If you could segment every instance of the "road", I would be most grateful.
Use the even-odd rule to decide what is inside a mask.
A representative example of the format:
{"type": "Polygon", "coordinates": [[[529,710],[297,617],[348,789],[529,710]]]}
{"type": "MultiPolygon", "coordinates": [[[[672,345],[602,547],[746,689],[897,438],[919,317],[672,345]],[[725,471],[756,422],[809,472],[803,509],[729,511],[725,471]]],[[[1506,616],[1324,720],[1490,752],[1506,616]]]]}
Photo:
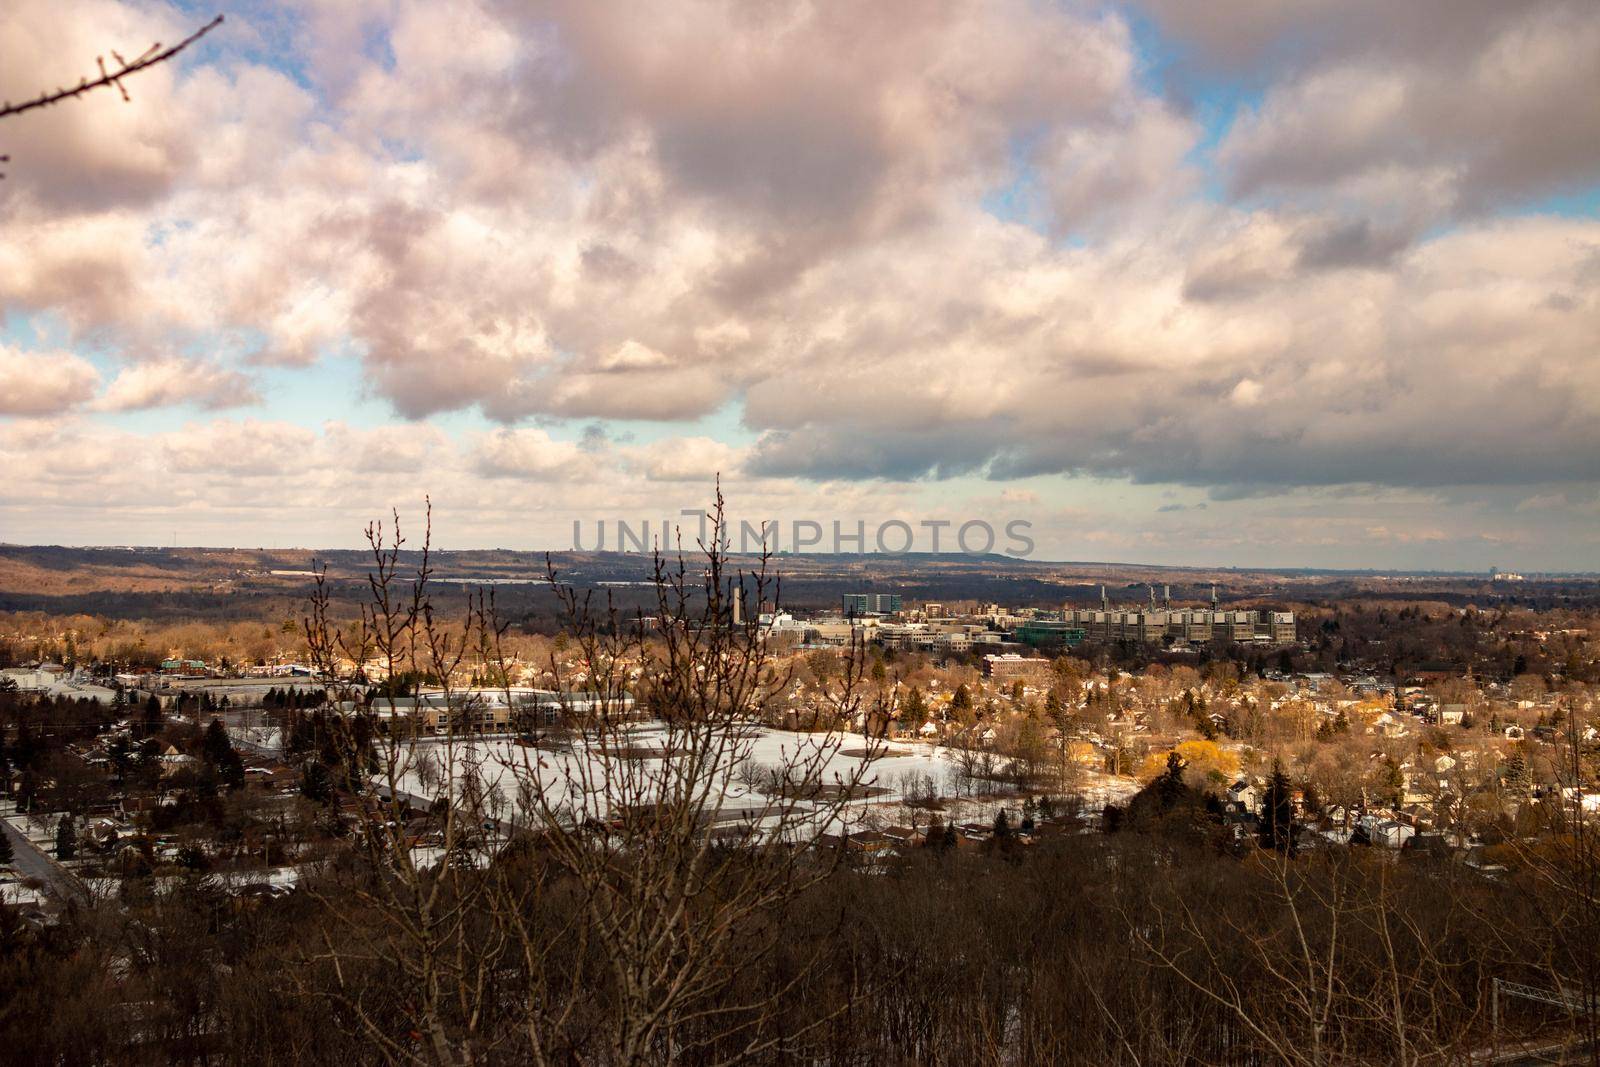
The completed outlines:
{"type": "Polygon", "coordinates": [[[35,879],[45,884],[53,896],[62,901],[75,897],[82,897],[85,892],[83,885],[77,878],[65,870],[29,840],[25,834],[14,828],[6,819],[0,819],[0,832],[4,832],[11,841],[14,856],[11,868],[16,875],[22,878],[35,879]]]}

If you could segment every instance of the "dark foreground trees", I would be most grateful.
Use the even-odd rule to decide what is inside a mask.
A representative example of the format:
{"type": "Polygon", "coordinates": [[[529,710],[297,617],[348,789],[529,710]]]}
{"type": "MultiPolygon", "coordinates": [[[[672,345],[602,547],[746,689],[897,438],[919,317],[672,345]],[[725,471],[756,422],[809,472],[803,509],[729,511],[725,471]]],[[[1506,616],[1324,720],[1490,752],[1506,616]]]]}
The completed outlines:
{"type": "MultiPolygon", "coordinates": [[[[1290,858],[1266,849],[1240,859],[1153,835],[1056,838],[1021,850],[921,849],[877,872],[835,868],[730,941],[733,982],[717,982],[675,1033],[681,1044],[640,1053],[631,1062],[915,1064],[1448,1063],[1488,1045],[1491,976],[1546,987],[1573,962],[1547,926],[1539,879],[1512,872],[1496,882],[1454,864],[1398,862],[1367,849],[1290,858]],[[718,1024],[719,1013],[746,1019],[755,1002],[767,1045],[750,1052],[748,1031],[718,1024]]],[[[441,1052],[414,1023],[420,997],[416,961],[393,953],[391,919],[362,864],[350,861],[285,899],[242,902],[194,878],[70,916],[56,928],[0,928],[0,1047],[42,1049],[38,1062],[345,1063],[436,1062],[441,1052]]],[[[628,1007],[612,960],[593,931],[583,882],[533,841],[479,874],[490,884],[538,886],[537,898],[518,901],[530,939],[507,937],[486,909],[441,921],[438,1021],[446,1035],[474,1034],[473,1047],[445,1046],[455,1062],[528,1063],[530,1010],[560,1010],[567,1019],[551,1061],[617,1064],[614,1013],[628,1007]]],[[[1561,1011],[1524,1004],[1504,1021],[1507,1034],[1559,1033],[1571,1024],[1561,1011]]],[[[461,883],[440,893],[438,915],[448,917],[476,891],[461,883]]],[[[729,902],[711,885],[695,914],[715,914],[729,902]]]]}

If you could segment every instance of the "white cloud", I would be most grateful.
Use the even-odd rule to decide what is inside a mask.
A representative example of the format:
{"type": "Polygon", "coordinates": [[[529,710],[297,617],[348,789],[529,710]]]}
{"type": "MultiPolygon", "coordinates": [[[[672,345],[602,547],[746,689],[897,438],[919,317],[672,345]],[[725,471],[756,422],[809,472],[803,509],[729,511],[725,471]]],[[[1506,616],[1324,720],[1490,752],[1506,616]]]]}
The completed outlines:
{"type": "Polygon", "coordinates": [[[28,351],[0,344],[0,415],[43,416],[60,414],[86,401],[92,396],[100,381],[99,374],[91,364],[72,353],[59,351],[28,351]]]}
{"type": "Polygon", "coordinates": [[[478,474],[491,478],[508,478],[556,481],[576,480],[591,473],[594,461],[574,443],[554,439],[545,431],[533,428],[502,430],[482,437],[473,449],[474,468],[478,474]]]}
{"type": "MultiPolygon", "coordinates": [[[[1592,2],[1314,0],[1300,5],[1142,3],[1179,42],[1162,95],[1123,15],[1091,5],[965,0],[854,5],[637,4],[625,19],[596,4],[296,0],[293,19],[248,12],[206,47],[132,85],[133,105],[104,95],[7,128],[10,174],[0,212],[0,313],[42,319],[121,362],[108,388],[81,357],[0,351],[0,412],[33,415],[257,402],[247,373],[314,376],[324,351],[361,360],[365,390],[410,420],[469,410],[506,428],[453,438],[423,423],[305,430],[275,412],[116,439],[135,471],[214,493],[277,469],[310,493],[375,495],[421,481],[492,507],[512,477],[643,501],[722,469],[763,487],[960,476],[1087,475],[1187,485],[1240,500],[1280,486],[1593,483],[1600,428],[1592,339],[1600,330],[1600,233],[1592,219],[1507,217],[1506,207],[1597,180],[1600,131],[1592,90],[1600,27],[1592,2]],[[1264,88],[1214,150],[1183,98],[1196,64],[1264,88]],[[684,422],[676,440],[587,451],[551,427],[570,418],[684,422]],[[733,404],[758,444],[735,447],[693,423],[733,404]],[[254,59],[281,35],[293,41],[297,80],[254,59]]],[[[178,35],[190,18],[175,7],[94,0],[63,15],[44,0],[25,0],[0,31],[0,89],[20,97],[53,58],[178,35]]]]}
{"type": "Polygon", "coordinates": [[[95,405],[99,410],[128,411],[191,403],[210,409],[246,406],[256,403],[259,398],[252,383],[246,376],[199,360],[169,359],[150,363],[136,364],[122,368],[95,405]]]}
{"type": "Polygon", "coordinates": [[[1248,377],[1239,381],[1230,394],[1230,398],[1235,405],[1242,407],[1251,407],[1260,403],[1263,395],[1263,389],[1262,384],[1248,377]]]}
{"type": "Polygon", "coordinates": [[[711,484],[717,477],[732,478],[741,472],[744,457],[741,450],[711,438],[698,436],[669,438],[625,450],[627,468],[651,481],[711,484]]]}
{"type": "Polygon", "coordinates": [[[222,420],[189,425],[161,436],[162,452],[166,469],[176,474],[212,474],[248,477],[254,476],[292,479],[302,474],[313,465],[310,450],[318,438],[313,431],[288,423],[247,419],[242,421],[222,420]]]}
{"type": "Polygon", "coordinates": [[[1595,104],[1594,82],[1600,67],[1600,8],[1560,0],[1536,0],[1532,3],[1494,6],[1421,3],[1451,23],[1451,32],[1428,37],[1388,34],[1360,52],[1336,46],[1269,90],[1259,111],[1235,124],[1219,152],[1237,191],[1319,199],[1344,198],[1372,213],[1431,217],[1460,212],[1478,214],[1505,203],[1591,185],[1600,171],[1600,107],[1595,104]]]}

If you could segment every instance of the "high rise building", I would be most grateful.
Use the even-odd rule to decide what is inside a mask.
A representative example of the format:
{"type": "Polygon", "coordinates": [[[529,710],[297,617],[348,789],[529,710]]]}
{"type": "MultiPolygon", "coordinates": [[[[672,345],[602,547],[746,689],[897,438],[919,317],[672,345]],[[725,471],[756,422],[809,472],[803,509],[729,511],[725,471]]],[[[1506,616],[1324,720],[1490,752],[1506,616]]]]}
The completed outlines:
{"type": "Polygon", "coordinates": [[[851,593],[842,595],[842,611],[847,616],[873,614],[888,614],[900,611],[902,607],[902,598],[900,594],[851,593]]]}

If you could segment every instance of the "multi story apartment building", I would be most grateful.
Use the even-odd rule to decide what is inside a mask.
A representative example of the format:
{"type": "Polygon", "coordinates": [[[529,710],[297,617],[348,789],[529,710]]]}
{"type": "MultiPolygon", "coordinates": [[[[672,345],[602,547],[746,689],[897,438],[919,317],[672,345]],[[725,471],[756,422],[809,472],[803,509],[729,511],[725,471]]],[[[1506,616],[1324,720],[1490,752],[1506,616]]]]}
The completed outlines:
{"type": "Polygon", "coordinates": [[[1169,639],[1201,644],[1210,641],[1283,645],[1296,641],[1295,615],[1291,612],[1267,612],[1242,610],[1186,609],[1097,610],[1069,608],[1062,612],[1064,625],[1083,629],[1087,640],[1161,643],[1169,639]]]}
{"type": "Polygon", "coordinates": [[[1026,657],[1013,653],[1006,653],[983,656],[983,672],[986,677],[1002,682],[1019,681],[1042,681],[1050,679],[1053,661],[1043,657],[1026,657]]]}

